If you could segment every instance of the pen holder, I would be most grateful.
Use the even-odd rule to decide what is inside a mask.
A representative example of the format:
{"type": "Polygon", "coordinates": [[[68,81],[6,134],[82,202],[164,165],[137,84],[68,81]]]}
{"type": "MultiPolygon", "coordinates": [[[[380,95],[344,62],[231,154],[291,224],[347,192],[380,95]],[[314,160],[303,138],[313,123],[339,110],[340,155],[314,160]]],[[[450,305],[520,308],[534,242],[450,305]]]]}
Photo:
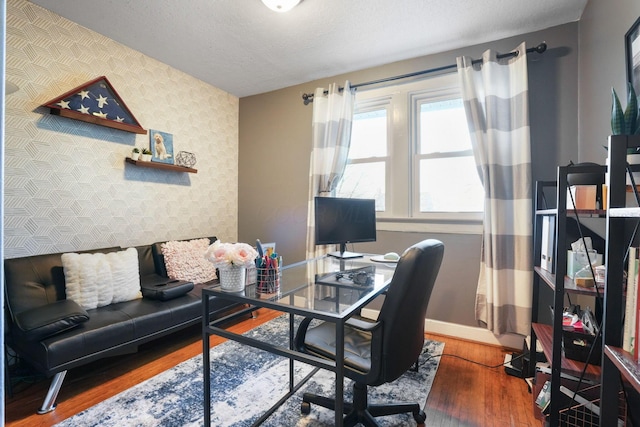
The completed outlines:
{"type": "Polygon", "coordinates": [[[280,292],[280,285],[282,273],[280,267],[274,268],[257,268],[257,275],[256,292],[262,294],[275,294],[280,292]]]}

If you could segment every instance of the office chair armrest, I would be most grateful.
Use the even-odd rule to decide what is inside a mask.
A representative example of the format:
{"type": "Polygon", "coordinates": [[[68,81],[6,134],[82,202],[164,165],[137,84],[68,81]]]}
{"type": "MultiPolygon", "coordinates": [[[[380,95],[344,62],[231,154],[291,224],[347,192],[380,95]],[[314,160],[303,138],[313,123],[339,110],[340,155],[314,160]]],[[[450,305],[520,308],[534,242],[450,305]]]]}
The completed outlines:
{"type": "Polygon", "coordinates": [[[356,329],[373,333],[374,331],[382,325],[382,323],[377,321],[361,317],[352,317],[347,320],[346,323],[349,326],[356,329]]]}
{"type": "Polygon", "coordinates": [[[294,343],[295,348],[299,351],[305,351],[305,343],[304,343],[307,330],[311,321],[314,319],[306,316],[302,321],[299,326],[295,336],[294,343]]]}

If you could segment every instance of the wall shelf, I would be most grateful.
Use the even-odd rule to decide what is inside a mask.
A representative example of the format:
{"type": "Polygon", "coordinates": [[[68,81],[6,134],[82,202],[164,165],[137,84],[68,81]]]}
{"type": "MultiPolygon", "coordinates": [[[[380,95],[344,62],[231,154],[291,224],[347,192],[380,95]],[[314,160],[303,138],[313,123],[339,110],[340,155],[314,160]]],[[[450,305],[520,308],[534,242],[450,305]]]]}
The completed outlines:
{"type": "Polygon", "coordinates": [[[132,164],[136,166],[159,169],[164,170],[169,170],[177,172],[197,173],[197,169],[170,164],[158,162],[146,161],[134,160],[129,157],[125,158],[126,163],[132,164]]]}

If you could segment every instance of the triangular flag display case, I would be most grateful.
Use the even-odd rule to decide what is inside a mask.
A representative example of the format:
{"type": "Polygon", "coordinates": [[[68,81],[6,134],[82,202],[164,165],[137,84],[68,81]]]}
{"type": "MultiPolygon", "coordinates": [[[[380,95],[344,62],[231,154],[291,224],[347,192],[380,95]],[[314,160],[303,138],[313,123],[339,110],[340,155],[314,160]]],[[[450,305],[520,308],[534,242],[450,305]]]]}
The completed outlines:
{"type": "Polygon", "coordinates": [[[146,134],[147,130],[143,129],[106,77],[101,76],[73,89],[66,93],[42,105],[50,109],[50,113],[56,115],[135,133],[146,134]]]}

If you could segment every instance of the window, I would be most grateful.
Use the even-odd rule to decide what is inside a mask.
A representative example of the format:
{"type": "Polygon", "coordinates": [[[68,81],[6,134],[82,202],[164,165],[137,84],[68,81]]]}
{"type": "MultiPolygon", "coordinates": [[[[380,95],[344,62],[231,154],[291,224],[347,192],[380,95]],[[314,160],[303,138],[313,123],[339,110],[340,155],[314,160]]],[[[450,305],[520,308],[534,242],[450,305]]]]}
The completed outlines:
{"type": "Polygon", "coordinates": [[[348,165],[335,195],[342,197],[374,198],[379,219],[428,222],[479,220],[483,209],[483,190],[475,164],[462,100],[456,73],[434,77],[416,82],[357,92],[348,165]]]}
{"type": "Polygon", "coordinates": [[[349,162],[339,186],[337,193],[338,197],[372,198],[376,200],[376,211],[386,211],[386,183],[388,152],[388,102],[382,101],[373,103],[366,108],[363,106],[355,113],[352,128],[352,141],[348,156],[349,162]],[[357,141],[354,145],[353,141],[357,141]]]}

